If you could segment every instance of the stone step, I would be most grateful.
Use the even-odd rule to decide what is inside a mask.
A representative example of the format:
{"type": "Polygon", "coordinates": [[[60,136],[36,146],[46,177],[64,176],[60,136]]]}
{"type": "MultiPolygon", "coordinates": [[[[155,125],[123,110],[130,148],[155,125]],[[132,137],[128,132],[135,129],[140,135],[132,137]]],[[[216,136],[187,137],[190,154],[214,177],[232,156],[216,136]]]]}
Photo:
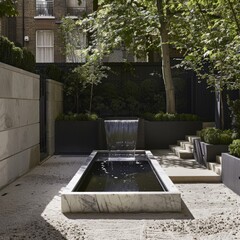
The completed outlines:
{"type": "Polygon", "coordinates": [[[216,158],[216,162],[220,164],[222,164],[222,157],[219,155],[217,155],[216,158]]]}
{"type": "Polygon", "coordinates": [[[176,154],[178,154],[176,153],[180,150],[184,150],[181,146],[177,145],[170,145],[169,147],[172,152],[176,154]]]}
{"type": "Polygon", "coordinates": [[[188,141],[184,140],[178,140],[177,142],[178,146],[184,147],[183,146],[185,145],[183,144],[190,143],[188,141]]]}
{"type": "Polygon", "coordinates": [[[193,159],[194,158],[193,153],[188,151],[189,150],[180,150],[176,153],[179,158],[184,159],[193,159]]]}
{"type": "Polygon", "coordinates": [[[189,142],[185,140],[179,140],[177,141],[178,145],[179,146],[186,150],[188,150],[192,152],[193,148],[193,144],[192,144],[189,142]]]}
{"type": "Polygon", "coordinates": [[[207,164],[207,168],[210,170],[214,171],[216,174],[221,175],[221,164],[214,162],[208,162],[207,164]]]}
{"type": "Polygon", "coordinates": [[[194,148],[193,145],[194,144],[189,143],[187,144],[185,144],[185,150],[189,151],[189,152],[193,153],[194,148]]]}
{"type": "Polygon", "coordinates": [[[184,149],[180,146],[172,145],[168,146],[170,147],[171,151],[175,153],[179,158],[184,159],[192,159],[194,158],[193,153],[188,150],[184,149]]]}
{"type": "Polygon", "coordinates": [[[194,140],[195,139],[199,139],[201,138],[195,135],[187,135],[186,138],[187,142],[188,140],[192,145],[194,140]]]}

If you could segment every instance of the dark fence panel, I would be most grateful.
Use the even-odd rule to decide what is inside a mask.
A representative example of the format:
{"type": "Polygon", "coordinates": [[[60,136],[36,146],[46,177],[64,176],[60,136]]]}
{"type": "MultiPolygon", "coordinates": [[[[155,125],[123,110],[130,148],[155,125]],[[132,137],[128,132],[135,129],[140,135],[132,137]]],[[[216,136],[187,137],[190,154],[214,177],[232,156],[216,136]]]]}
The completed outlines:
{"type": "Polygon", "coordinates": [[[40,157],[42,161],[47,155],[47,144],[46,131],[47,133],[46,124],[46,78],[40,75],[40,157]]]}
{"type": "MultiPolygon", "coordinates": [[[[199,82],[197,78],[193,72],[172,67],[172,72],[175,88],[176,104],[176,109],[178,113],[190,113],[199,115],[203,121],[215,121],[215,97],[213,92],[207,86],[206,82],[199,82]]],[[[106,83],[114,84],[118,91],[118,95],[122,97],[123,96],[122,92],[124,88],[124,84],[129,81],[134,81],[139,87],[145,80],[152,80],[157,82],[157,90],[163,97],[163,102],[159,104],[161,105],[158,110],[165,111],[165,101],[165,91],[161,71],[161,63],[106,63],[107,66],[111,67],[111,70],[108,74],[108,78],[101,83],[98,87],[94,89],[94,96],[100,105],[102,99],[96,97],[100,94],[104,94],[105,89],[102,86],[106,83]]],[[[53,64],[37,64],[37,68],[41,75],[48,75],[50,67],[57,66],[61,72],[60,77],[56,79],[64,83],[66,74],[65,73],[69,72],[80,64],[78,63],[55,63],[53,64]]],[[[142,101],[150,101],[146,96],[140,99],[142,105],[142,101]]],[[[86,93],[82,97],[88,98],[90,94],[86,93]]],[[[177,61],[172,61],[173,67],[177,61]]],[[[50,76],[46,76],[49,78],[54,78],[50,76]]],[[[151,101],[155,101],[153,98],[151,101]]],[[[86,98],[84,101],[87,102],[86,98]]]]}

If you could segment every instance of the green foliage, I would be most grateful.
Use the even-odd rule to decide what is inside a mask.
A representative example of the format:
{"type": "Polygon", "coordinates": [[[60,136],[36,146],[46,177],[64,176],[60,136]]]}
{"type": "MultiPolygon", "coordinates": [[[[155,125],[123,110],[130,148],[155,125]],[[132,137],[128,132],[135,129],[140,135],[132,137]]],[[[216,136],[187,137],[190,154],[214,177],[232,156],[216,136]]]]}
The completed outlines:
{"type": "Polygon", "coordinates": [[[233,142],[234,137],[233,132],[232,130],[222,130],[214,128],[204,128],[206,129],[202,129],[200,133],[200,136],[202,140],[203,141],[210,144],[221,145],[219,144],[228,145],[233,142]]]}
{"type": "Polygon", "coordinates": [[[240,56],[239,52],[240,46],[240,2],[237,0],[228,1],[188,0],[186,3],[181,5],[181,11],[173,16],[171,23],[171,33],[172,41],[178,49],[183,51],[185,55],[185,58],[182,64],[188,69],[192,69],[197,73],[198,77],[208,82],[209,86],[212,86],[215,90],[232,89],[240,89],[240,56]]]}
{"type": "Polygon", "coordinates": [[[147,112],[142,115],[142,117],[145,119],[151,121],[199,121],[199,117],[193,114],[172,114],[168,113],[160,112],[156,114],[151,113],[147,112]]]}
{"type": "Polygon", "coordinates": [[[141,117],[142,118],[149,121],[154,121],[155,119],[154,118],[154,114],[150,112],[146,112],[142,114],[141,117]]]}
{"type": "Polygon", "coordinates": [[[160,113],[155,114],[154,118],[155,118],[156,121],[172,121],[176,119],[175,114],[172,114],[160,112],[160,113]]]}
{"type": "Polygon", "coordinates": [[[240,136],[240,99],[236,99],[238,100],[232,101],[228,100],[228,103],[230,111],[231,111],[232,125],[233,128],[237,138],[239,138],[240,136]]]}
{"type": "Polygon", "coordinates": [[[124,99],[120,97],[114,99],[112,99],[111,103],[110,108],[112,111],[114,116],[116,116],[120,113],[119,112],[125,111],[124,110],[126,107],[124,99]]]}
{"type": "Polygon", "coordinates": [[[235,156],[240,158],[240,139],[235,139],[237,140],[233,140],[232,144],[229,145],[229,151],[231,155],[235,156]]]}
{"type": "Polygon", "coordinates": [[[35,58],[33,54],[28,50],[25,48],[21,49],[23,50],[22,68],[28,71],[33,72],[35,71],[35,58]]]}
{"type": "MultiPolygon", "coordinates": [[[[63,20],[62,29],[64,36],[65,42],[67,46],[66,50],[72,52],[76,46],[76,41],[69,41],[70,38],[75,39],[76,34],[73,32],[83,32],[89,36],[89,45],[84,47],[81,52],[85,57],[87,62],[96,62],[100,63],[116,49],[120,50],[124,49],[124,52],[133,54],[140,59],[147,59],[147,56],[154,51],[162,52],[162,60],[164,63],[162,68],[165,87],[167,93],[164,97],[166,100],[166,106],[168,112],[175,112],[175,103],[173,82],[171,77],[170,60],[169,51],[162,51],[161,48],[168,49],[169,47],[168,35],[169,30],[168,28],[170,17],[168,14],[170,9],[175,9],[172,5],[176,5],[174,0],[167,1],[143,0],[136,1],[114,0],[102,0],[98,2],[98,8],[91,14],[75,22],[72,20],[63,20]],[[162,31],[164,34],[160,35],[162,31]]],[[[157,103],[161,104],[160,109],[163,102],[158,99],[157,103]]]]}
{"type": "Polygon", "coordinates": [[[1,0],[0,3],[0,18],[4,16],[11,17],[16,16],[17,14],[17,12],[15,6],[16,1],[12,0],[1,0]]]}
{"type": "Polygon", "coordinates": [[[7,64],[23,69],[29,71],[34,72],[35,70],[35,59],[32,53],[27,50],[24,48],[16,47],[13,42],[9,41],[8,38],[4,37],[5,36],[0,36],[0,61],[7,64]]]}
{"type": "Polygon", "coordinates": [[[56,81],[60,81],[62,78],[62,74],[63,74],[61,70],[58,66],[54,64],[51,64],[47,66],[46,70],[46,74],[48,78],[56,81]]]}
{"type": "Polygon", "coordinates": [[[94,121],[99,119],[97,115],[95,114],[82,113],[78,114],[74,113],[75,114],[71,113],[68,113],[70,114],[61,114],[55,119],[58,121],[62,120],[67,121],[94,121]]]}
{"type": "Polygon", "coordinates": [[[80,105],[80,96],[83,92],[83,91],[89,87],[90,87],[90,91],[89,104],[88,109],[84,109],[84,111],[88,111],[90,114],[92,110],[93,92],[93,87],[94,85],[98,85],[101,81],[102,79],[107,77],[106,72],[105,72],[108,68],[97,63],[88,62],[87,64],[81,65],[77,67],[68,75],[64,85],[64,93],[68,96],[74,99],[74,106],[75,106],[73,110],[74,112],[79,113],[80,105]]]}

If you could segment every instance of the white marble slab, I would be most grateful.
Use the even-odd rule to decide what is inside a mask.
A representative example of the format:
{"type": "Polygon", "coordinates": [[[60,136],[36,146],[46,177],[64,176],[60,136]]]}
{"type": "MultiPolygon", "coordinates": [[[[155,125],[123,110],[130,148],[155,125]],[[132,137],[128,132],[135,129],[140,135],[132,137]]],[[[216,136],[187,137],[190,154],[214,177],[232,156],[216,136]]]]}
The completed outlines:
{"type": "Polygon", "coordinates": [[[151,153],[152,152],[146,151],[151,163],[157,174],[161,179],[167,191],[160,192],[89,192],[75,192],[73,191],[75,187],[84,173],[90,163],[94,157],[97,153],[95,150],[88,158],[85,165],[81,167],[75,175],[62,193],[61,198],[61,202],[62,212],[66,213],[70,212],[74,213],[75,212],[89,213],[96,212],[117,213],[136,212],[134,213],[143,212],[177,212],[181,211],[181,194],[169,178],[151,153]]]}

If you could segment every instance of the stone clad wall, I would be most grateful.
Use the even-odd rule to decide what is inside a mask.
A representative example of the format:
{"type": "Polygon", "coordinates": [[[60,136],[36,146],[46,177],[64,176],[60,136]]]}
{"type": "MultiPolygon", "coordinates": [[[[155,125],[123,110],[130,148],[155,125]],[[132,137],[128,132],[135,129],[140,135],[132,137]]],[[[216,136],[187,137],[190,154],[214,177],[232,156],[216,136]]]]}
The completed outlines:
{"type": "Polygon", "coordinates": [[[47,109],[47,151],[49,155],[53,155],[55,151],[55,120],[58,115],[63,112],[63,92],[62,94],[63,88],[63,84],[53,80],[48,79],[46,85],[47,83],[47,101],[46,105],[47,109]]]}
{"type": "Polygon", "coordinates": [[[0,188],[6,185],[25,173],[31,168],[38,164],[40,159],[39,134],[39,76],[17,68],[1,63],[0,64],[0,188]]]}

